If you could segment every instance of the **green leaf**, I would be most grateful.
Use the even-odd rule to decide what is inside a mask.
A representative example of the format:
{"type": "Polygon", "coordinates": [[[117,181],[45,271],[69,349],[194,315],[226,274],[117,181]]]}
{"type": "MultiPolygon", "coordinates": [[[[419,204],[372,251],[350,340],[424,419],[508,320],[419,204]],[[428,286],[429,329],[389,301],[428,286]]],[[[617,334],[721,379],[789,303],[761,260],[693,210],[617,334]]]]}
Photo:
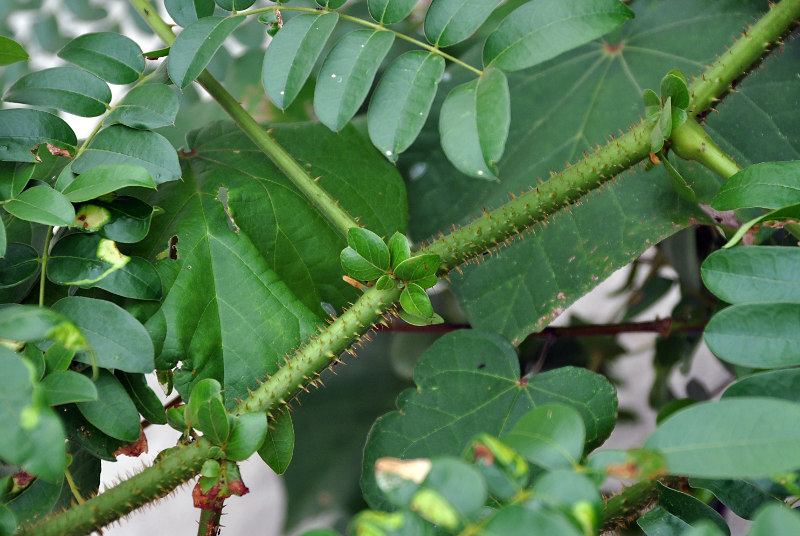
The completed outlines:
{"type": "Polygon", "coordinates": [[[696,404],[676,413],[661,424],[645,443],[644,448],[659,450],[666,459],[667,467],[671,474],[712,478],[743,478],[764,477],[800,468],[800,452],[795,448],[800,438],[800,404],[765,398],[733,398],[715,402],[696,404]]]}
{"type": "Polygon", "coordinates": [[[774,497],[753,482],[741,480],[716,480],[691,478],[690,483],[691,487],[707,489],[712,492],[722,503],[739,516],[748,519],[752,519],[757,510],[765,504],[781,502],[778,498],[774,497]]]}
{"type": "Polygon", "coordinates": [[[117,104],[115,108],[104,120],[105,125],[120,123],[136,129],[153,129],[173,125],[179,108],[179,99],[174,90],[164,84],[148,84],[134,88],[117,104]]]}
{"type": "Polygon", "coordinates": [[[485,481],[479,471],[473,466],[457,458],[445,458],[432,459],[432,464],[431,468],[421,487],[422,490],[432,490],[437,492],[457,513],[462,520],[467,520],[476,518],[486,502],[488,495],[485,481]]]}
{"type": "Polygon", "coordinates": [[[660,113],[662,106],[661,98],[651,89],[646,89],[642,91],[642,96],[645,108],[645,115],[647,119],[654,118],[657,113],[660,113]]]}
{"type": "Polygon", "coordinates": [[[291,415],[288,411],[283,411],[271,422],[264,441],[258,450],[258,454],[267,465],[277,474],[283,474],[287,469],[292,458],[294,447],[294,432],[291,415]]]}
{"type": "Polygon", "coordinates": [[[666,103],[667,99],[671,99],[671,105],[684,110],[690,105],[690,96],[686,79],[680,71],[671,71],[662,78],[660,85],[661,100],[666,103]]]}
{"type": "Polygon", "coordinates": [[[84,34],[72,40],[58,52],[58,56],[84,69],[113,84],[129,84],[138,80],[145,68],[145,61],[140,47],[131,39],[117,33],[104,32],[84,34]]]}
{"type": "Polygon", "coordinates": [[[112,96],[110,89],[106,83],[97,77],[83,70],[72,67],[57,67],[33,72],[25,75],[14,83],[7,91],[3,97],[5,101],[22,103],[59,109],[83,117],[93,117],[101,115],[106,112],[112,96]]]}
{"type": "Polygon", "coordinates": [[[712,202],[712,207],[718,210],[732,210],[741,208],[756,207],[771,209],[778,209],[788,205],[800,203],[800,161],[768,162],[752,165],[735,174],[725,181],[712,202]]]}
{"type": "Polygon", "coordinates": [[[747,396],[772,397],[800,403],[800,369],[785,369],[763,372],[742,378],[731,384],[722,394],[722,398],[747,396]]]}
{"type": "Polygon", "coordinates": [[[214,443],[218,445],[223,445],[230,435],[230,425],[221,392],[221,386],[219,382],[211,378],[207,378],[197,382],[192,390],[187,407],[187,420],[191,426],[198,429],[214,443]]]}
{"type": "MultiPolygon", "coordinates": [[[[53,310],[62,314],[74,322],[85,335],[100,367],[122,370],[128,372],[150,373],[154,368],[153,359],[153,346],[150,338],[143,326],[129,313],[118,306],[108,301],[76,296],[60,299],[53,306],[53,310]]],[[[88,356],[79,353],[75,359],[81,362],[90,363],[88,356]]]]}
{"type": "Polygon", "coordinates": [[[116,377],[106,370],[101,369],[97,378],[94,382],[97,392],[97,399],[93,401],[77,402],[77,406],[82,415],[93,425],[109,436],[128,442],[136,441],[140,436],[140,427],[139,414],[133,402],[122,385],[116,377]]]}
{"type": "Polygon", "coordinates": [[[477,79],[462,85],[451,91],[442,105],[439,122],[442,148],[453,165],[463,173],[476,178],[495,179],[498,173],[496,165],[504,151],[510,122],[510,99],[507,81],[505,75],[497,69],[488,69],[477,79]]]}
{"type": "Polygon", "coordinates": [[[800,303],[764,303],[762,304],[742,304],[729,307],[714,315],[704,330],[704,338],[711,351],[719,358],[730,363],[756,368],[771,368],[789,366],[800,364],[800,332],[796,329],[800,318],[800,303]]]}
{"type": "Polygon", "coordinates": [[[508,15],[488,38],[483,49],[484,64],[506,71],[516,71],[536,65],[604,35],[610,32],[634,16],[633,11],[617,0],[540,0],[525,4],[508,15]]]}
{"type": "Polygon", "coordinates": [[[556,510],[527,508],[521,505],[512,505],[501,509],[482,527],[481,534],[487,536],[525,536],[531,533],[531,527],[536,527],[537,533],[548,534],[563,536],[581,536],[585,534],[563,513],[556,510]]]}
{"type": "Polygon", "coordinates": [[[295,99],[305,83],[313,68],[338,20],[338,13],[325,13],[323,14],[300,14],[290,19],[270,43],[264,58],[262,74],[262,82],[267,95],[278,108],[285,110],[295,99]]]}
{"type": "Polygon", "coordinates": [[[15,41],[7,37],[0,36],[0,66],[10,65],[15,63],[28,60],[29,56],[22,46],[15,41]]]}
{"type": "Polygon", "coordinates": [[[255,0],[216,0],[217,5],[218,5],[223,9],[229,11],[240,11],[248,8],[254,4],[255,0]]]}
{"type": "Polygon", "coordinates": [[[214,0],[165,0],[165,7],[168,13],[175,23],[184,28],[196,20],[213,15],[215,5],[214,0]]]}
{"type": "Polygon", "coordinates": [[[536,479],[532,488],[534,496],[558,507],[566,506],[572,508],[579,503],[587,503],[591,505],[596,514],[600,514],[604,503],[604,499],[597,487],[588,476],[568,470],[555,470],[548,472],[536,479]]]}
{"type": "Polygon", "coordinates": [[[715,251],[702,263],[701,272],[703,282],[708,289],[722,300],[732,304],[762,302],[766,303],[779,302],[791,302],[800,303],[800,250],[795,248],[760,246],[758,247],[740,247],[715,251]]]}
{"type": "Polygon", "coordinates": [[[226,39],[244,19],[240,17],[225,17],[209,16],[197,20],[189,24],[177,37],[171,47],[169,56],[168,69],[170,77],[179,88],[184,88],[197,78],[207,66],[226,39]]]}
{"type": "Polygon", "coordinates": [[[326,58],[319,73],[314,96],[314,109],[320,121],[334,131],[339,131],[349,122],[361,106],[369,91],[376,73],[394,41],[394,34],[388,31],[356,30],[346,35],[335,45],[326,58]]]}
{"type": "Polygon", "coordinates": [[[132,186],[155,189],[156,185],[145,168],[141,166],[132,164],[112,164],[110,165],[101,165],[91,168],[77,176],[75,180],[67,185],[61,192],[72,202],[86,201],[115,191],[122,188],[132,186]]]}
{"type": "Polygon", "coordinates": [[[361,483],[368,502],[373,508],[383,504],[374,480],[373,467],[376,459],[383,456],[393,456],[407,459],[440,455],[460,455],[471,439],[480,431],[498,436],[509,431],[525,413],[541,405],[555,403],[569,405],[578,411],[584,422],[588,450],[602,444],[614,425],[617,406],[614,390],[605,378],[583,369],[568,367],[543,373],[521,380],[517,355],[514,348],[498,336],[471,330],[462,330],[445,335],[436,341],[417,363],[414,374],[417,387],[401,394],[398,399],[398,412],[389,413],[378,420],[370,433],[365,450],[361,483]]]}
{"type": "Polygon", "coordinates": [[[689,202],[694,202],[696,198],[695,192],[675,167],[669,161],[664,153],[661,153],[660,158],[662,163],[667,171],[673,187],[678,194],[684,199],[689,202]]]}
{"type": "Polygon", "coordinates": [[[156,184],[160,184],[177,179],[181,174],[176,151],[164,137],[154,132],[133,129],[120,125],[112,125],[101,130],[90,143],[86,151],[76,158],[72,164],[72,170],[76,173],[83,173],[96,166],[107,164],[130,164],[139,165],[147,169],[156,184]]]}
{"type": "Polygon", "coordinates": [[[0,457],[7,463],[20,466],[25,470],[50,482],[59,482],[66,464],[65,437],[63,426],[60,420],[48,407],[34,407],[34,386],[31,380],[31,373],[20,357],[6,348],[0,345],[0,370],[4,371],[0,377],[0,427],[3,431],[4,441],[0,442],[0,457]],[[37,417],[33,426],[23,426],[22,417],[23,412],[35,410],[37,417]]]}
{"type": "Polygon", "coordinates": [[[657,485],[658,489],[658,501],[660,506],[686,523],[693,526],[703,521],[711,522],[725,535],[730,535],[730,530],[722,516],[709,506],[693,496],[668,487],[659,482],[657,485]]]}
{"type": "Polygon", "coordinates": [[[90,379],[83,375],[74,371],[66,370],[52,372],[45,377],[41,383],[48,406],[53,406],[76,402],[82,402],[98,400],[98,392],[94,384],[90,379]]]}
{"type": "Polygon", "coordinates": [[[0,200],[8,200],[20,194],[28,183],[36,166],[30,163],[16,162],[0,162],[0,200]]]}
{"type": "MultiPolygon", "coordinates": [[[[38,273],[40,265],[38,252],[32,247],[26,244],[12,243],[8,243],[4,254],[0,259],[0,288],[8,288],[13,287],[29,279],[38,273]]],[[[4,231],[2,236],[5,237],[4,231]]]]}
{"type": "Polygon", "coordinates": [[[501,437],[502,441],[529,461],[545,469],[569,468],[577,464],[584,450],[585,429],[581,415],[573,407],[557,404],[548,404],[535,408],[521,417],[508,433],[501,437]]]}
{"type": "Polygon", "coordinates": [[[40,144],[49,143],[61,148],[74,150],[77,140],[75,134],[66,122],[57,116],[40,110],[26,109],[19,108],[0,110],[0,160],[13,161],[37,162],[32,152],[40,144]]]}
{"type": "Polygon", "coordinates": [[[390,267],[390,253],[388,247],[378,235],[366,228],[354,227],[348,230],[347,237],[348,245],[359,255],[378,270],[387,271],[390,267]]]}
{"type": "Polygon", "coordinates": [[[501,0],[433,0],[426,14],[424,25],[424,32],[429,42],[440,47],[450,46],[466,39],[478,30],[480,26],[484,23],[501,0]]]}
{"type": "Polygon", "coordinates": [[[793,510],[783,505],[768,505],[760,510],[753,519],[753,523],[747,536],[772,536],[780,534],[793,534],[800,531],[800,516],[793,510]]]}
{"type": "MultiPolygon", "coordinates": [[[[185,366],[175,375],[179,392],[187,393],[193,381],[212,376],[223,383],[230,405],[256,387],[259,379],[274,373],[285,354],[295,349],[302,339],[316,332],[316,324],[325,314],[320,302],[331,304],[337,311],[355,298],[357,291],[342,281],[342,270],[338,258],[345,244],[341,236],[238,127],[230,123],[216,123],[189,135],[188,146],[197,156],[186,159],[183,181],[161,188],[151,201],[178,217],[155,219],[148,239],[134,249],[141,257],[161,259],[155,264],[162,277],[166,295],[161,311],[152,316],[152,325],[161,325],[166,338],[157,363],[165,369],[181,360],[185,366]],[[170,258],[171,237],[177,237],[170,258]]],[[[404,186],[397,171],[350,127],[335,135],[322,124],[276,127],[273,134],[314,177],[321,176],[319,183],[351,214],[359,214],[363,223],[386,237],[406,225],[404,186]],[[370,166],[371,174],[360,172],[365,165],[370,166]]]]}
{"type": "Polygon", "coordinates": [[[109,202],[95,201],[81,205],[78,209],[76,215],[76,223],[82,222],[84,230],[95,230],[102,236],[111,240],[124,243],[132,243],[139,242],[147,236],[154,212],[153,207],[144,202],[132,197],[117,197],[109,202]],[[100,218],[101,228],[95,229],[90,223],[94,217],[100,218]]]}
{"type": "Polygon", "coordinates": [[[372,281],[384,275],[385,271],[377,267],[359,254],[351,247],[347,247],[340,253],[340,259],[342,267],[346,273],[361,281],[372,281]]]}
{"type": "Polygon", "coordinates": [[[20,219],[53,226],[70,226],[75,218],[75,213],[72,205],[67,197],[48,186],[38,185],[24,191],[17,197],[8,201],[4,206],[6,211],[20,219]]]}
{"type": "Polygon", "coordinates": [[[67,348],[74,350],[82,350],[86,348],[86,341],[81,333],[68,318],[50,309],[29,305],[7,304],[0,307],[0,338],[16,341],[27,342],[39,341],[48,338],[58,341],[67,348]]]}
{"type": "Polygon", "coordinates": [[[31,484],[24,492],[7,503],[8,508],[13,512],[19,524],[25,523],[41,517],[51,512],[58,500],[63,488],[63,477],[54,483],[48,482],[42,479],[38,479],[31,484]]]}
{"type": "Polygon", "coordinates": [[[368,127],[371,142],[391,161],[395,162],[400,154],[406,150],[418,136],[426,121],[440,81],[444,73],[445,63],[441,56],[423,51],[410,51],[398,57],[387,69],[380,81],[371,99],[368,114],[368,127]]]}
{"type": "Polygon", "coordinates": [[[407,323],[414,326],[426,326],[440,324],[444,323],[444,319],[439,315],[435,313],[428,316],[424,316],[410,313],[404,309],[401,309],[396,312],[400,318],[407,323]]]}
{"type": "Polygon", "coordinates": [[[400,303],[404,311],[408,312],[412,315],[428,318],[433,316],[434,312],[430,299],[424,289],[415,283],[407,283],[405,288],[401,294],[400,299],[400,303]]]}
{"type": "Polygon", "coordinates": [[[382,24],[393,24],[401,21],[409,15],[417,3],[415,0],[369,0],[367,2],[370,14],[375,20],[382,24]]]}
{"type": "Polygon", "coordinates": [[[657,506],[637,519],[637,523],[644,533],[648,536],[680,536],[686,533],[691,529],[690,525],[660,506],[657,506]]]}
{"type": "Polygon", "coordinates": [[[262,412],[241,415],[237,417],[229,439],[224,449],[225,453],[226,459],[237,461],[243,461],[247,459],[263,445],[268,431],[266,414],[262,412]]]}
{"type": "Polygon", "coordinates": [[[66,405],[59,409],[59,414],[64,421],[69,435],[69,441],[98,459],[113,462],[117,461],[115,453],[125,442],[105,434],[87,420],[81,413],[75,405],[66,405]]]}
{"type": "Polygon", "coordinates": [[[411,257],[401,262],[395,266],[393,272],[395,276],[406,282],[416,282],[424,288],[428,288],[433,285],[428,284],[436,275],[440,265],[440,259],[438,255],[432,254],[424,254],[411,257]]]}
{"type": "MultiPolygon", "coordinates": [[[[8,263],[5,258],[7,250],[7,238],[6,234],[5,225],[1,218],[0,221],[0,273],[4,273],[2,271],[8,263]]],[[[5,287],[4,282],[7,278],[0,275],[0,288],[5,287]]],[[[12,277],[8,279],[13,281],[12,277]]]]}
{"type": "Polygon", "coordinates": [[[131,298],[153,300],[159,299],[161,295],[161,280],[155,268],[144,259],[128,257],[119,253],[114,243],[95,234],[75,234],[63,238],[56,243],[48,260],[47,278],[57,284],[79,286],[83,288],[98,287],[115,294],[131,298]]]}
{"type": "Polygon", "coordinates": [[[317,4],[321,6],[321,7],[325,7],[332,10],[340,7],[345,4],[347,0],[316,0],[317,4]]]}
{"type": "Polygon", "coordinates": [[[126,373],[122,372],[118,374],[118,378],[135,405],[139,413],[151,424],[166,424],[167,420],[166,413],[161,401],[158,397],[148,385],[144,375],[139,373],[126,373]]]}
{"type": "MultiPolygon", "coordinates": [[[[17,523],[16,518],[12,510],[8,508],[5,504],[0,504],[0,534],[5,535],[11,535],[16,531],[17,523]]],[[[2,42],[0,39],[0,45],[2,42]]],[[[0,51],[2,51],[1,47],[0,51]]]]}
{"type": "Polygon", "coordinates": [[[406,236],[399,232],[395,232],[390,238],[388,242],[388,246],[390,253],[390,257],[391,261],[390,264],[393,270],[402,262],[410,258],[411,254],[410,245],[406,236]]]}

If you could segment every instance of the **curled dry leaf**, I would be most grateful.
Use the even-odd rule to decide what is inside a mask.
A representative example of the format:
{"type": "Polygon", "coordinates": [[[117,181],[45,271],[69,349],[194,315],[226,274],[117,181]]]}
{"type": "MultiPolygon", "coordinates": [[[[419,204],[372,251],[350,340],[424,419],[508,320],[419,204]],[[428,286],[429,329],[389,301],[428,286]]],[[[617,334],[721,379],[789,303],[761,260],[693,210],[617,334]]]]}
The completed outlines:
{"type": "Polygon", "coordinates": [[[137,457],[144,453],[148,453],[148,444],[146,436],[142,428],[139,439],[129,444],[119,447],[114,453],[115,456],[124,455],[133,457],[137,457]]]}
{"type": "Polygon", "coordinates": [[[62,157],[71,158],[72,155],[68,149],[61,148],[51,144],[47,143],[46,145],[49,152],[54,156],[58,156],[62,157]]]}

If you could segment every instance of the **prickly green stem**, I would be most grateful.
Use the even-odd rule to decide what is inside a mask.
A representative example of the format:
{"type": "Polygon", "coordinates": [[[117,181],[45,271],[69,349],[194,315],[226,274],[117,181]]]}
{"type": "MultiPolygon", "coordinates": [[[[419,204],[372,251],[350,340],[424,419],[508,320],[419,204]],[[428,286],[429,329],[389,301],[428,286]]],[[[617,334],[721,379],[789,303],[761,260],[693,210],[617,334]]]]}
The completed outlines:
{"type": "Polygon", "coordinates": [[[757,22],[706,70],[700,78],[694,80],[689,89],[693,100],[687,110],[689,116],[694,117],[706,111],[728,91],[730,84],[744,73],[764,55],[770,45],[779,42],[780,38],[800,15],[800,0],[783,0],[771,6],[771,10],[757,22]]]}
{"type": "Polygon", "coordinates": [[[239,414],[260,411],[270,411],[277,408],[302,387],[314,381],[318,373],[335,361],[339,354],[361,339],[362,334],[380,319],[385,313],[399,298],[401,291],[400,287],[382,291],[372,286],[346,311],[334,320],[328,328],[296,351],[278,371],[235,408],[234,413],[239,414]]]}
{"type": "Polygon", "coordinates": [[[693,119],[689,119],[681,125],[673,130],[670,138],[672,151],[683,159],[695,161],[726,179],[736,173],[741,169],[727,154],[723,152],[701,127],[693,119]]]}
{"type": "Polygon", "coordinates": [[[177,487],[197,474],[205,461],[221,451],[203,438],[192,444],[180,446],[165,454],[151,466],[129,479],[121,482],[103,493],[50,518],[45,518],[36,524],[23,527],[16,536],[77,536],[87,534],[111,522],[144,505],[152,502],[167,495],[177,487]]]}
{"type": "Polygon", "coordinates": [[[609,498],[601,514],[601,529],[604,533],[619,530],[628,526],[641,514],[643,509],[655,501],[658,495],[657,486],[659,481],[668,486],[672,486],[681,479],[674,477],[663,477],[639,482],[628,487],[624,487],[620,493],[609,498]]]}
{"type": "MultiPolygon", "coordinates": [[[[343,236],[347,235],[348,229],[359,226],[350,215],[349,216],[285,149],[277,143],[220,83],[206,70],[196,80],[218,103],[234,121],[292,182],[343,236]]],[[[131,4],[137,9],[151,27],[167,45],[172,45],[175,39],[172,29],[161,19],[156,10],[149,4],[148,0],[130,0],[131,4]]]]}
{"type": "Polygon", "coordinates": [[[489,249],[523,231],[554,212],[567,206],[598,186],[647,157],[650,151],[650,133],[654,124],[642,121],[622,136],[612,140],[580,161],[523,194],[514,198],[496,210],[485,212],[478,219],[422,248],[422,252],[438,254],[441,259],[440,273],[449,271],[468,259],[489,249]]]}

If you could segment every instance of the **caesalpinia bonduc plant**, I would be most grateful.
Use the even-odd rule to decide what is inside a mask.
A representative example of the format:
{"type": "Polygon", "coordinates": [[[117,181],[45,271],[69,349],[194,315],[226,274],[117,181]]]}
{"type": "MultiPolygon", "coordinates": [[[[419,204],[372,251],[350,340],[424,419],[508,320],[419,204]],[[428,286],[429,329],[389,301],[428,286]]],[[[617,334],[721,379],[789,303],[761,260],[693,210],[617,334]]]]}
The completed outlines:
{"type": "MultiPolygon", "coordinates": [[[[647,534],[730,534],[721,507],[753,521],[749,534],[797,533],[800,521],[786,500],[800,494],[800,401],[797,394],[797,253],[800,56],[792,36],[800,1],[512,0],[404,0],[256,2],[249,0],[129,0],[138,25],[129,37],[110,28],[63,39],[58,31],[71,19],[108,21],[106,7],[75,0],[53,14],[34,2],[11,2],[0,17],[3,107],[0,111],[0,371],[0,534],[89,534],[191,481],[202,534],[216,533],[224,504],[248,492],[237,463],[257,455],[278,474],[286,470],[294,452],[293,405],[328,393],[304,394],[332,366],[345,383],[331,403],[340,413],[298,428],[298,457],[287,475],[291,504],[302,504],[323,479],[302,472],[303,434],[368,424],[386,408],[351,367],[337,366],[349,354],[361,354],[368,384],[402,385],[387,372],[390,357],[400,369],[416,353],[412,389],[400,392],[396,409],[375,421],[365,441],[360,486],[368,508],[341,521],[341,528],[358,535],[482,534],[591,535],[635,525],[647,534]],[[622,350],[613,340],[619,332],[657,331],[650,404],[659,412],[657,429],[635,449],[600,449],[621,415],[609,365],[622,350]],[[611,273],[632,262],[628,303],[611,324],[549,328],[549,323],[611,273]],[[177,445],[158,454],[152,466],[98,494],[101,461],[146,451],[145,426],[167,424],[181,433],[177,445]],[[694,380],[684,397],[667,382],[677,363],[688,364],[701,340],[729,368],[730,382],[713,393],[694,380]],[[681,298],[668,319],[634,323],[635,317],[676,286],[681,298]],[[94,129],[80,141],[63,113],[94,119],[94,129]],[[145,380],[151,372],[175,399],[166,409],[145,380]],[[145,28],[164,42],[144,52],[138,43],[145,28]],[[627,484],[614,495],[603,485],[610,475],[627,484]],[[35,22],[29,31],[14,33],[23,14],[35,22]],[[51,54],[53,67],[34,69],[51,54]],[[655,245],[648,262],[638,257],[655,245]]],[[[338,479],[334,502],[341,508],[358,478],[338,479]]]]}

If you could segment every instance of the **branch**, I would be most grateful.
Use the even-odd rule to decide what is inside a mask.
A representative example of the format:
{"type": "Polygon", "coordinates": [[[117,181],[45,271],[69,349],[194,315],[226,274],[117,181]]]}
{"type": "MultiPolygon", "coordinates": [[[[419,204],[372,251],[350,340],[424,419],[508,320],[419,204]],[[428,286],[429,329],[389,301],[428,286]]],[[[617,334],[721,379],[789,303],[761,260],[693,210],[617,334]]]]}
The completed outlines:
{"type": "MultiPolygon", "coordinates": [[[[698,332],[704,329],[706,322],[693,322],[678,320],[671,318],[665,318],[648,321],[610,324],[598,324],[557,327],[548,326],[540,332],[529,334],[528,338],[567,338],[597,336],[611,336],[623,333],[643,333],[654,332],[665,338],[675,332],[698,332]]],[[[470,328],[470,324],[443,324],[428,326],[414,326],[407,324],[394,323],[386,327],[379,327],[377,331],[382,331],[412,333],[445,333],[470,328]]]]}
{"type": "Polygon", "coordinates": [[[206,460],[218,456],[221,450],[203,437],[191,445],[182,445],[161,453],[152,466],[98,495],[57,515],[43,519],[34,524],[23,527],[16,536],[78,536],[87,534],[98,528],[118,519],[144,505],[152,502],[169,494],[177,487],[197,474],[206,460]]]}

